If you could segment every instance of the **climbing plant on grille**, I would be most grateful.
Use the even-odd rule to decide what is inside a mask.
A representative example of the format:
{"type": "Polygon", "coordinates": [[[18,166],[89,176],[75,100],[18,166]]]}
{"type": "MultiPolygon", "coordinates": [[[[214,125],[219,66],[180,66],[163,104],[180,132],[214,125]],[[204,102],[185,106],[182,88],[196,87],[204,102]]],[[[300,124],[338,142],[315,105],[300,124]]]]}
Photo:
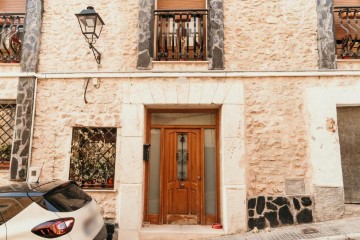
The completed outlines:
{"type": "Polygon", "coordinates": [[[12,146],[13,142],[13,138],[15,118],[16,109],[16,105],[14,102],[10,101],[0,101],[0,170],[8,170],[10,165],[11,151],[12,146]]]}
{"type": "Polygon", "coordinates": [[[73,130],[71,154],[69,179],[75,181],[84,188],[114,188],[115,167],[116,151],[116,135],[117,131],[116,128],[91,128],[83,127],[79,128],[75,127],[73,130]]]}

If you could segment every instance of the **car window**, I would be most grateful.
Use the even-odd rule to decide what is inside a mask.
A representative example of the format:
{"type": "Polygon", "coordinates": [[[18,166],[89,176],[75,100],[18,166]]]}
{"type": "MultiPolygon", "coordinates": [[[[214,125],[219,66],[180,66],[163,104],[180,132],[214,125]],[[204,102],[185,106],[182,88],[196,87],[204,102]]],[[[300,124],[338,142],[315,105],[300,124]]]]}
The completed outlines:
{"type": "Polygon", "coordinates": [[[44,200],[45,198],[44,204],[48,210],[55,212],[70,212],[75,211],[81,208],[90,202],[91,202],[92,198],[87,194],[79,187],[76,184],[72,183],[71,184],[67,184],[62,187],[57,188],[44,195],[44,200]]]}
{"type": "Polygon", "coordinates": [[[17,198],[3,197],[5,198],[0,198],[0,212],[3,218],[3,223],[8,221],[18,214],[19,213],[30,204],[31,204],[31,200],[27,198],[21,197],[23,198],[17,198]]]}

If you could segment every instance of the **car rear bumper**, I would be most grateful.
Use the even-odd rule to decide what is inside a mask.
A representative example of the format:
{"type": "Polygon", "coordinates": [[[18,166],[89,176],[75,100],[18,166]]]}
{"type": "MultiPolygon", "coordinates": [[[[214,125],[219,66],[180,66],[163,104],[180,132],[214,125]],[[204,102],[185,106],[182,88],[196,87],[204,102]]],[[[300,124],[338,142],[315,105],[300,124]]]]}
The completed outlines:
{"type": "Polygon", "coordinates": [[[93,240],[106,240],[107,238],[107,230],[105,225],[104,225],[99,232],[95,237],[93,240]]]}

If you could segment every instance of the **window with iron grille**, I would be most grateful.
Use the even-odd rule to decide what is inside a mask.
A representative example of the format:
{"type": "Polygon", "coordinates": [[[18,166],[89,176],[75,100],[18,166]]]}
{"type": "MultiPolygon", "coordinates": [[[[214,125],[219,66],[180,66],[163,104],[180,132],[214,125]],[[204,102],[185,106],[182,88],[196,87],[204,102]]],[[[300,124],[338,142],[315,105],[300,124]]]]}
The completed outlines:
{"type": "Polygon", "coordinates": [[[13,141],[14,126],[15,120],[16,105],[15,102],[11,101],[0,101],[0,170],[8,170],[10,165],[11,154],[11,150],[13,141]]]}
{"type": "Polygon", "coordinates": [[[72,153],[70,161],[70,170],[69,179],[75,181],[84,188],[100,188],[113,189],[114,187],[115,166],[116,152],[116,135],[117,131],[116,128],[80,128],[73,128],[72,148],[71,151],[72,153]]]}

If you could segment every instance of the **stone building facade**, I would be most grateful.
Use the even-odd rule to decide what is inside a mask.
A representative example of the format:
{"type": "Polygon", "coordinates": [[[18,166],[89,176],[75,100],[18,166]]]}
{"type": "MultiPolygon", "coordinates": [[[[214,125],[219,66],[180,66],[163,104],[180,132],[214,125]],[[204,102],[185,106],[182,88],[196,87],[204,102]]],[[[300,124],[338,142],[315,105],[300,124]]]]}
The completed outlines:
{"type": "MultiPolygon", "coordinates": [[[[59,0],[27,0],[25,32],[20,63],[0,63],[0,100],[12,100],[16,102],[16,112],[10,169],[0,171],[1,184],[13,181],[25,181],[31,169],[41,168],[40,182],[55,179],[68,180],[73,166],[75,128],[116,128],[113,144],[115,151],[111,189],[90,187],[85,190],[98,201],[104,216],[118,224],[119,239],[149,239],[158,230],[165,237],[180,234],[167,227],[170,202],[165,202],[167,187],[162,182],[168,180],[166,153],[170,143],[165,136],[166,129],[191,135],[195,128],[204,133],[208,129],[214,129],[214,173],[206,176],[206,154],[201,149],[207,144],[207,134],[201,133],[198,141],[202,175],[198,176],[199,183],[205,177],[195,201],[205,208],[207,203],[207,179],[214,178],[214,214],[196,213],[196,225],[200,227],[210,222],[221,222],[223,230],[206,232],[202,234],[227,234],[246,231],[255,227],[262,228],[343,218],[358,212],[356,205],[348,206],[345,197],[344,175],[343,150],[358,138],[343,142],[338,124],[338,107],[360,106],[359,59],[341,59],[337,53],[333,7],[338,3],[331,0],[303,1],[295,2],[290,0],[260,1],[212,0],[203,1],[209,13],[206,17],[206,56],[204,60],[188,61],[166,61],[157,58],[158,27],[154,13],[161,0],[89,1],[73,0],[65,3],[59,0]],[[86,4],[92,5],[106,23],[95,47],[102,53],[101,65],[97,64],[81,33],[75,14],[86,8],[86,4]],[[156,151],[162,151],[158,172],[161,182],[158,214],[150,214],[152,183],[152,159],[156,151]],[[214,117],[211,123],[194,124],[194,119],[177,124],[177,115],[208,113],[214,117]],[[152,129],[162,129],[160,147],[150,146],[150,161],[143,160],[143,145],[153,142],[152,129]],[[176,119],[167,123],[155,124],[156,117],[176,119]],[[157,222],[159,228],[149,232],[148,222],[157,222]]],[[[192,237],[204,236],[196,229],[186,233],[192,237]]]]}

